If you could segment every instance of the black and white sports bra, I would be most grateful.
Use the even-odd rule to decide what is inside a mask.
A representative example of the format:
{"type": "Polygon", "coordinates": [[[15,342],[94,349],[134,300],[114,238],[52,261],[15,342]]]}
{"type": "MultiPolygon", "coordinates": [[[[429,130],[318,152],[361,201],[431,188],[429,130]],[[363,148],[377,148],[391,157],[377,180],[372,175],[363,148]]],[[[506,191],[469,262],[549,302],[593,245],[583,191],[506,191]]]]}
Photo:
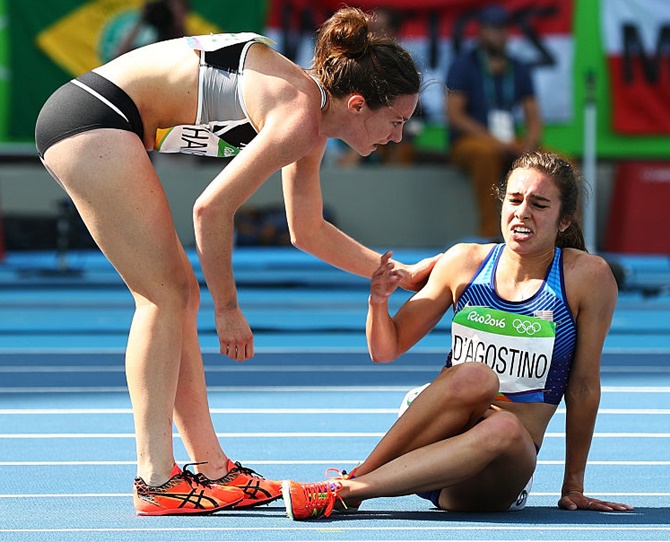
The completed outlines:
{"type": "MultiPolygon", "coordinates": [[[[156,131],[155,150],[166,153],[181,153],[217,157],[234,157],[258,134],[251,122],[241,92],[241,79],[248,50],[255,43],[261,43],[269,46],[275,43],[268,38],[251,32],[229,34],[217,34],[184,38],[193,49],[200,51],[200,62],[197,113],[196,122],[192,125],[181,125],[156,131]]],[[[321,108],[325,106],[327,95],[321,84],[313,78],[321,93],[321,108]]]]}

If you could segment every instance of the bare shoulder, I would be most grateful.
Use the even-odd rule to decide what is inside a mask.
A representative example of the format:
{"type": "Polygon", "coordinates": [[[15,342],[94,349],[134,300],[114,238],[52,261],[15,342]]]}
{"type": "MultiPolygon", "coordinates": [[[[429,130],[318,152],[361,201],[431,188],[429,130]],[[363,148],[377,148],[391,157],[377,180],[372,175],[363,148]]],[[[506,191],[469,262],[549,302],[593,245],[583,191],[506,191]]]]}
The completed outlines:
{"type": "Polygon", "coordinates": [[[568,248],[564,250],[564,270],[566,278],[573,277],[580,281],[585,281],[591,285],[595,282],[614,278],[610,267],[606,260],[600,256],[588,253],[580,250],[568,248]]]}
{"type": "Polygon", "coordinates": [[[434,271],[441,276],[461,279],[465,278],[467,281],[473,275],[494,246],[493,244],[463,243],[458,243],[443,253],[436,264],[434,271]]]}
{"type": "Polygon", "coordinates": [[[458,243],[443,253],[438,260],[429,278],[427,292],[436,292],[440,295],[448,293],[448,305],[458,299],[471,280],[479,267],[494,246],[494,244],[458,243]]]}
{"type": "Polygon", "coordinates": [[[564,278],[568,297],[572,306],[580,306],[587,302],[598,300],[604,302],[614,303],[618,294],[618,290],[612,270],[606,260],[599,256],[575,249],[564,249],[564,278]]]}
{"type": "Polygon", "coordinates": [[[242,91],[246,106],[253,123],[262,131],[267,125],[274,131],[292,139],[293,144],[306,144],[314,139],[318,134],[321,117],[321,94],[315,82],[306,74],[304,70],[270,47],[260,44],[256,44],[251,47],[246,61],[242,91]]]}
{"type": "Polygon", "coordinates": [[[470,243],[457,243],[448,249],[443,255],[444,257],[456,259],[463,258],[469,258],[481,256],[483,258],[490,252],[494,245],[492,244],[470,243]]]}

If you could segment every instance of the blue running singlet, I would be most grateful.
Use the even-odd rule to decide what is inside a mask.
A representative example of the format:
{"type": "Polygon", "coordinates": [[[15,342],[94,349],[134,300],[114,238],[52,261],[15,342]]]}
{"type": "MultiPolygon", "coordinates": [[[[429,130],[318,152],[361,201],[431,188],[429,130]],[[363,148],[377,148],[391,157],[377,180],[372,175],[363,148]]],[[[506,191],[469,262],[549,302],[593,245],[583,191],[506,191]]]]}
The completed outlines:
{"type": "MultiPolygon", "coordinates": [[[[456,303],[455,314],[467,307],[485,307],[514,314],[533,316],[551,311],[556,328],[549,370],[543,390],[534,390],[523,393],[505,394],[505,399],[516,402],[542,402],[555,405],[560,403],[566,388],[575,350],[576,340],[576,324],[567,302],[563,274],[563,252],[556,247],[553,260],[541,288],[531,298],[521,301],[509,301],[500,297],[495,290],[495,273],[505,244],[497,244],[483,262],[456,303]]],[[[452,366],[453,349],[446,360],[447,368],[452,366]]]]}

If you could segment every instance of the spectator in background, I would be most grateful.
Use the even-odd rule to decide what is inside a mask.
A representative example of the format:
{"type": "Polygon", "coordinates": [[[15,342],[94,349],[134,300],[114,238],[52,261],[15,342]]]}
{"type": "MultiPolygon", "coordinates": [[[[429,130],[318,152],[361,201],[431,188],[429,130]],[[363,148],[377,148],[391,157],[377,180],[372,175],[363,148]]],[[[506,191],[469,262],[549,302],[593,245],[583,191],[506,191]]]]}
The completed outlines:
{"type": "Polygon", "coordinates": [[[457,57],[450,67],[447,78],[449,93],[446,110],[449,127],[451,162],[466,172],[471,179],[479,211],[479,235],[485,239],[500,239],[498,199],[493,194],[493,187],[498,183],[513,160],[524,152],[538,150],[542,131],[542,123],[529,68],[521,61],[507,54],[509,15],[500,5],[491,5],[482,10],[479,17],[479,35],[475,45],[457,57]],[[517,135],[517,109],[521,107],[526,132],[522,140],[517,135]]]}
{"type": "Polygon", "coordinates": [[[186,20],[190,7],[189,0],[146,0],[136,24],[132,27],[119,46],[116,56],[119,56],[135,48],[155,42],[182,37],[186,35],[186,20]]]}

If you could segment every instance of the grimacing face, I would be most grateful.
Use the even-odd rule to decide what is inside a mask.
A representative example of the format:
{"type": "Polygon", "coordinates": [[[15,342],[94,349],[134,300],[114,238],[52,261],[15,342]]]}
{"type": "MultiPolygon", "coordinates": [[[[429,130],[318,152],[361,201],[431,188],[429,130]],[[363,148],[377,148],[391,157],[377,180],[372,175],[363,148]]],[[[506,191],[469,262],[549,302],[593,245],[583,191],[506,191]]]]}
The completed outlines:
{"type": "Polygon", "coordinates": [[[505,195],[502,203],[501,220],[501,229],[506,243],[512,247],[522,251],[530,251],[554,246],[557,234],[569,226],[569,221],[561,220],[561,202],[559,189],[557,185],[547,174],[534,169],[518,168],[510,174],[505,195]]]}

